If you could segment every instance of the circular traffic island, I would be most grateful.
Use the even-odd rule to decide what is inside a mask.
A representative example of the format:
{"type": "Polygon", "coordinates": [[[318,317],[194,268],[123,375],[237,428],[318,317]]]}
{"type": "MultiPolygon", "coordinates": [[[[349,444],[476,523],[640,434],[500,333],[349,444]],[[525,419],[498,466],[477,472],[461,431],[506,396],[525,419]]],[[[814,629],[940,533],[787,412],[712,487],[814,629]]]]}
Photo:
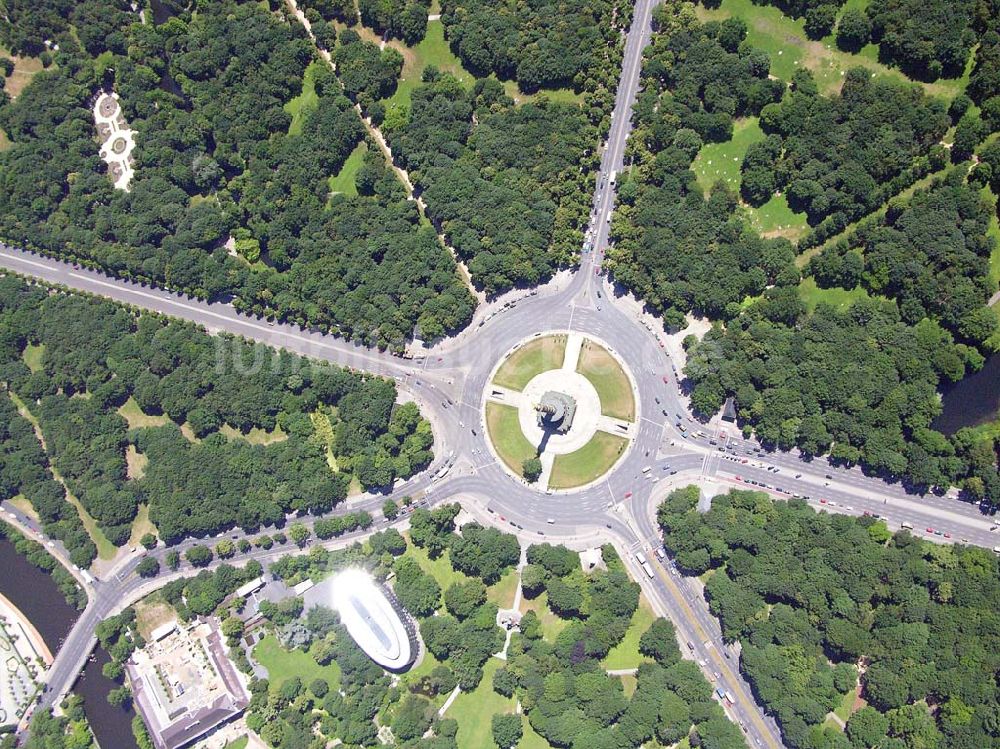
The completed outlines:
{"type": "Polygon", "coordinates": [[[600,480],[626,453],[636,433],[636,388],[627,368],[607,345],[585,334],[575,333],[539,334],[518,344],[501,359],[490,376],[485,395],[483,416],[488,443],[501,464],[512,474],[547,491],[579,489],[600,480]]]}

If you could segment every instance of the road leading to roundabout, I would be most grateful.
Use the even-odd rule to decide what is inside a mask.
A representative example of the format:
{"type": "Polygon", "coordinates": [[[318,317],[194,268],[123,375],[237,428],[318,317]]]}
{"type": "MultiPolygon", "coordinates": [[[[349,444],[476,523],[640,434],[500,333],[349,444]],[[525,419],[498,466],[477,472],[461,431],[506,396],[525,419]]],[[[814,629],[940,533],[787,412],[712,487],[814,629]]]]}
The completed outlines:
{"type": "Polygon", "coordinates": [[[508,473],[523,481],[523,463],[538,456],[543,470],[535,485],[542,491],[580,490],[602,479],[625,456],[636,435],[637,397],[635,383],[626,366],[608,345],[594,337],[576,332],[539,333],[520,342],[500,359],[488,378],[483,400],[483,419],[488,446],[508,473]]]}

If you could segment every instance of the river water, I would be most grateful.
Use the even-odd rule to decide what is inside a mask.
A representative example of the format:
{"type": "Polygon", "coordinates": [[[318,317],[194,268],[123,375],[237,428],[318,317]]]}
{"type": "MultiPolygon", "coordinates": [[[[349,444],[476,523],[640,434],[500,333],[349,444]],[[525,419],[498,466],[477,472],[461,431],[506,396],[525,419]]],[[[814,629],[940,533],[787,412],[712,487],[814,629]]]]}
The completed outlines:
{"type": "MultiPolygon", "coordinates": [[[[34,625],[50,650],[55,654],[79,615],[78,611],[67,603],[49,575],[30,564],[16,550],[9,540],[0,537],[0,568],[4,573],[0,578],[0,590],[34,625]]],[[[74,690],[84,699],[85,713],[102,749],[138,749],[131,731],[132,710],[124,711],[109,704],[106,698],[109,691],[119,685],[103,677],[101,670],[110,657],[102,650],[98,650],[88,663],[74,690]]]]}
{"type": "Polygon", "coordinates": [[[943,433],[950,435],[964,427],[970,427],[989,422],[1000,417],[1000,354],[993,354],[986,362],[981,370],[943,391],[942,413],[934,422],[932,426],[943,433]]]}

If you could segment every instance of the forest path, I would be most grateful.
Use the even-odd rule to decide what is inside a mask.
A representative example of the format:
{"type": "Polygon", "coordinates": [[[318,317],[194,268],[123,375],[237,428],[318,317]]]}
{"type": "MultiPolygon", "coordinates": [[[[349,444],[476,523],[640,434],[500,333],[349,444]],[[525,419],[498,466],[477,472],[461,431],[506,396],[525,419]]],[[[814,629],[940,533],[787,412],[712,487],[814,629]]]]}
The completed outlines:
{"type": "MultiPolygon", "coordinates": [[[[422,198],[415,194],[414,188],[407,171],[395,162],[390,148],[381,130],[365,117],[359,104],[355,103],[354,108],[371,139],[377,143],[389,167],[393,170],[406,192],[407,199],[415,203],[422,219],[430,225],[434,226],[427,213],[426,206],[422,198]]],[[[457,267],[459,276],[477,301],[477,305],[486,302],[486,293],[477,290],[473,284],[470,272],[453,247],[448,244],[444,235],[435,228],[440,244],[450,253],[457,267]]],[[[336,72],[336,66],[329,51],[319,46],[304,12],[298,7],[297,0],[285,0],[287,6],[306,31],[320,57],[336,72]]]]}

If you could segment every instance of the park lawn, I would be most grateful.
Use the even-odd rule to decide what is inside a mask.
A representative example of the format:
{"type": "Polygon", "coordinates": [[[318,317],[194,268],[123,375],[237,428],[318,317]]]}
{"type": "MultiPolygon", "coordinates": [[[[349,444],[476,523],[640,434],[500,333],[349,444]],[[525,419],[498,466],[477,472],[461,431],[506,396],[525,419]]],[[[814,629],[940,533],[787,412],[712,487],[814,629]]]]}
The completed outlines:
{"type": "Polygon", "coordinates": [[[129,444],[126,449],[127,477],[130,479],[140,479],[144,476],[146,467],[148,466],[148,456],[140,452],[136,449],[135,445],[129,444]]]}
{"type": "Polygon", "coordinates": [[[635,421],[635,402],[631,382],[619,362],[605,348],[587,340],[582,346],[576,369],[595,387],[601,402],[601,414],[608,416],[629,421],[635,421]]]}
{"type": "Polygon", "coordinates": [[[640,597],[639,606],[633,615],[630,624],[622,641],[611,650],[602,662],[603,667],[608,670],[614,670],[636,668],[642,663],[650,660],[639,654],[639,638],[647,631],[656,617],[645,597],[640,597]]]}
{"type": "Polygon", "coordinates": [[[267,669],[269,682],[272,691],[276,691],[284,682],[293,677],[298,676],[306,687],[315,679],[322,678],[328,682],[332,690],[338,689],[340,682],[340,668],[334,661],[324,667],[317,663],[310,654],[300,649],[288,651],[281,647],[274,635],[268,635],[255,646],[252,653],[255,660],[267,669]]]}
{"type": "Polygon", "coordinates": [[[445,715],[458,721],[456,740],[459,749],[480,749],[493,746],[491,720],[494,713],[513,713],[515,709],[515,699],[505,697],[493,691],[492,686],[493,675],[504,663],[500,659],[491,658],[484,664],[482,680],[475,690],[469,693],[462,692],[456,698],[445,715]]]}
{"type": "Polygon", "coordinates": [[[543,638],[552,643],[558,635],[567,625],[570,621],[561,618],[551,611],[547,604],[547,593],[543,592],[534,599],[522,598],[520,609],[522,615],[530,610],[535,612],[539,618],[543,638]]]}
{"type": "Polygon", "coordinates": [[[794,242],[806,234],[809,228],[806,213],[796,213],[789,206],[784,193],[772,197],[765,203],[759,207],[746,207],[749,220],[754,229],[763,236],[769,238],[784,237],[794,242]]]}
{"type": "Polygon", "coordinates": [[[363,163],[364,157],[367,152],[367,145],[363,140],[355,148],[345,161],[338,174],[330,177],[328,183],[331,194],[341,194],[354,197],[358,194],[355,180],[357,174],[363,163]]]}
{"type": "MultiPolygon", "coordinates": [[[[789,82],[799,67],[806,66],[812,73],[822,93],[829,94],[839,92],[845,71],[858,65],[867,68],[878,78],[885,78],[908,83],[913,82],[898,70],[878,62],[878,48],[870,44],[857,55],[837,49],[832,35],[818,41],[809,40],[804,31],[804,19],[793,19],[774,6],[753,4],[752,0],[722,0],[718,9],[707,9],[700,5],[695,9],[701,20],[720,20],[735,16],[741,17],[748,25],[747,40],[751,45],[768,53],[771,59],[771,74],[789,82]]],[[[952,98],[964,88],[968,72],[962,78],[926,83],[918,82],[927,94],[952,98]]]]}
{"type": "Polygon", "coordinates": [[[522,475],[522,464],[524,460],[535,457],[537,453],[536,447],[530,443],[521,430],[517,407],[489,402],[486,405],[486,416],[487,428],[491,442],[500,457],[507,466],[518,475],[522,475]]]}
{"type": "Polygon", "coordinates": [[[223,749],[246,749],[249,741],[249,736],[243,736],[233,741],[228,743],[224,745],[223,749]]]}
{"type": "Polygon", "coordinates": [[[831,288],[827,289],[818,287],[814,277],[808,276],[801,281],[799,287],[799,293],[810,313],[822,302],[832,306],[839,310],[844,310],[856,300],[870,298],[867,291],[861,284],[851,290],[847,290],[840,288],[831,288]]]}
{"type": "Polygon", "coordinates": [[[519,581],[519,575],[516,568],[511,568],[499,581],[488,587],[487,592],[487,596],[488,600],[497,604],[500,609],[507,609],[512,608],[514,602],[516,591],[519,581]]]}
{"type": "Polygon", "coordinates": [[[751,144],[764,140],[765,135],[760,128],[756,117],[739,118],[734,123],[733,137],[724,143],[707,143],[700,150],[691,167],[697,178],[699,186],[706,195],[715,182],[722,181],[735,191],[739,190],[741,182],[741,166],[747,150],[751,144]]]}
{"type": "Polygon", "coordinates": [[[144,503],[139,505],[137,516],[133,521],[130,536],[128,543],[130,547],[139,545],[142,537],[148,532],[158,537],[158,530],[153,522],[149,519],[149,505],[144,503]]]}
{"type": "Polygon", "coordinates": [[[533,377],[545,371],[561,368],[565,359],[566,335],[551,335],[537,338],[526,343],[510,355],[499,368],[493,378],[493,383],[512,390],[521,391],[533,377]]]}
{"type": "Polygon", "coordinates": [[[118,414],[125,418],[128,423],[129,429],[164,426],[171,421],[167,415],[146,415],[132,396],[120,407],[117,410],[118,414]]]}
{"type": "Polygon", "coordinates": [[[617,677],[621,680],[625,697],[630,700],[637,688],[637,677],[634,675],[627,674],[617,677]]]}
{"type": "Polygon", "coordinates": [[[584,103],[583,93],[578,94],[572,88],[544,89],[534,93],[525,93],[521,91],[516,81],[508,80],[503,82],[505,93],[514,100],[515,104],[522,104],[535,101],[543,97],[554,103],[566,103],[580,105],[584,103]]]}
{"type": "Polygon", "coordinates": [[[565,489],[579,486],[589,483],[604,473],[616,462],[628,443],[627,439],[607,432],[597,431],[587,444],[572,453],[556,456],[548,485],[554,489],[565,489]]]}
{"type": "Polygon", "coordinates": [[[424,572],[432,576],[441,588],[442,594],[454,583],[462,583],[471,579],[463,573],[454,569],[451,564],[448,551],[444,551],[437,559],[430,559],[425,549],[413,545],[409,538],[409,534],[405,533],[408,546],[404,556],[408,556],[416,561],[424,572]]]}
{"type": "Polygon", "coordinates": [[[440,71],[452,74],[466,87],[471,87],[476,78],[464,68],[460,60],[452,52],[444,34],[444,27],[440,20],[428,22],[427,31],[423,40],[413,47],[399,49],[404,57],[404,65],[396,91],[388,100],[389,104],[402,105],[409,108],[413,90],[420,84],[423,71],[428,65],[436,66],[440,71]]]}
{"type": "Polygon", "coordinates": [[[40,523],[40,517],[30,501],[22,494],[17,494],[9,500],[10,504],[25,515],[33,519],[36,523],[40,523]]]}
{"type": "Polygon", "coordinates": [[[42,70],[43,66],[39,58],[13,56],[5,47],[0,47],[0,57],[12,58],[14,62],[14,71],[4,82],[4,89],[12,98],[16,98],[36,74],[42,70]]]}
{"type": "Polygon", "coordinates": [[[22,353],[22,358],[25,364],[33,374],[42,370],[42,359],[44,352],[44,344],[34,345],[36,344],[28,344],[22,353]]]}
{"type": "Polygon", "coordinates": [[[260,445],[264,446],[286,440],[288,436],[277,424],[274,430],[269,432],[266,430],[256,427],[251,428],[249,432],[244,434],[239,430],[224,423],[219,431],[230,440],[241,439],[253,445],[260,445]]]}
{"type": "MultiPolygon", "coordinates": [[[[67,500],[77,509],[82,524],[89,534],[97,549],[99,559],[106,560],[113,558],[117,552],[117,547],[111,543],[98,526],[96,521],[86,510],[81,503],[69,490],[58,471],[50,463],[49,468],[54,478],[63,486],[67,500]]],[[[35,416],[18,396],[11,391],[7,391],[9,396],[21,415],[31,423],[37,435],[43,435],[39,422],[35,416]]],[[[41,442],[45,449],[44,438],[41,442]]]]}
{"type": "Polygon", "coordinates": [[[518,749],[550,749],[551,745],[533,730],[525,714],[522,719],[523,734],[522,738],[517,745],[518,749]]]}
{"type": "Polygon", "coordinates": [[[833,712],[842,720],[846,723],[853,711],[853,707],[856,700],[856,692],[852,690],[844,695],[840,703],[833,712]]]}
{"type": "Polygon", "coordinates": [[[318,96],[315,89],[315,75],[319,66],[325,64],[314,60],[305,70],[303,77],[301,93],[287,102],[283,108],[292,118],[288,130],[288,135],[297,135],[301,134],[304,121],[309,112],[315,110],[318,104],[318,96]]]}

